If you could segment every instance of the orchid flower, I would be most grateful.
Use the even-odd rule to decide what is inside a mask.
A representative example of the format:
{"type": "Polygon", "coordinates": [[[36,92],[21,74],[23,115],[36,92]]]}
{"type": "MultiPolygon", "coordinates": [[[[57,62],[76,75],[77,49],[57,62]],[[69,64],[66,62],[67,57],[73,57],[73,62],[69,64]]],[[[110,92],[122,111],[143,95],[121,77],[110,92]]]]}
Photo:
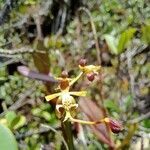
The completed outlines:
{"type": "Polygon", "coordinates": [[[66,71],[64,71],[62,72],[62,76],[58,78],[56,78],[59,82],[57,89],[61,91],[60,92],[49,95],[44,98],[48,101],[54,100],[53,99],[57,98],[56,109],[56,113],[59,118],[63,118],[63,122],[64,121],[70,120],[72,122],[76,122],[84,124],[95,125],[93,124],[107,123],[109,126],[112,132],[117,133],[122,130],[122,127],[120,123],[115,120],[108,118],[101,119],[97,121],[87,121],[73,118],[76,116],[76,111],[78,107],[78,105],[75,100],[73,96],[86,96],[87,92],[85,91],[70,91],[71,86],[85,73],[89,81],[93,81],[94,80],[94,76],[98,74],[98,72],[101,68],[100,66],[90,65],[86,65],[86,61],[85,59],[81,59],[79,63],[79,67],[81,71],[77,77],[73,78],[68,78],[68,75],[66,71]]]}

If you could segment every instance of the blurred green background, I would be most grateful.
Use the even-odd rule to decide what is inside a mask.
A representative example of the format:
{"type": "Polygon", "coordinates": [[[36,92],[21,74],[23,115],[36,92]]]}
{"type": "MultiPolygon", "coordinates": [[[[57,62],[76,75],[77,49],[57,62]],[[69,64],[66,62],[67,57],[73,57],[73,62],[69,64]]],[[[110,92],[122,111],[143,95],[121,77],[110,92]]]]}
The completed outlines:
{"type": "MultiPolygon", "coordinates": [[[[89,98],[101,112],[106,113],[106,115],[121,121],[124,127],[124,131],[117,135],[111,134],[110,137],[114,144],[113,146],[109,143],[103,141],[101,136],[104,132],[97,130],[97,136],[90,126],[72,125],[72,131],[74,135],[74,144],[76,149],[99,150],[115,149],[148,150],[150,146],[150,48],[150,0],[66,0],[0,0],[0,146],[4,150],[14,150],[18,149],[25,150],[44,150],[57,149],[55,150],[65,149],[61,132],[60,123],[59,119],[55,116],[54,105],[45,101],[44,96],[54,92],[57,84],[49,75],[60,77],[62,69],[69,71],[69,76],[73,77],[78,74],[78,62],[80,58],[86,58],[89,64],[98,64],[102,66],[102,70],[100,73],[101,79],[100,83],[98,78],[91,84],[85,77],[77,83],[74,88],[76,90],[83,89],[87,89],[89,98]]],[[[86,104],[82,104],[77,117],[81,118],[84,120],[89,119],[84,111],[86,104]]],[[[93,110],[92,114],[98,115],[93,110]]]]}

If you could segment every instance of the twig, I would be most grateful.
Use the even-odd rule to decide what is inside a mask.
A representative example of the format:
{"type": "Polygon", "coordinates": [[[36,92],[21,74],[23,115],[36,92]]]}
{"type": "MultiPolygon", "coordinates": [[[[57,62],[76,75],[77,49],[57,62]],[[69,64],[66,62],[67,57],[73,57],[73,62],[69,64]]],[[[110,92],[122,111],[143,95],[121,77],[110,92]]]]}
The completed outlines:
{"type": "MultiPolygon", "coordinates": [[[[19,14],[21,16],[18,22],[12,24],[8,27],[5,27],[4,25],[3,30],[7,30],[11,28],[20,27],[22,27],[24,23],[28,22],[27,21],[31,16],[32,14],[32,16],[39,15],[41,16],[46,15],[50,12],[48,11],[51,10],[52,2],[52,1],[47,0],[43,0],[41,5],[40,9],[37,10],[39,11],[33,12],[33,10],[31,15],[30,13],[21,15],[19,14]]],[[[21,1],[23,2],[24,0],[21,1]]]]}
{"type": "Polygon", "coordinates": [[[150,133],[146,133],[141,131],[135,134],[135,136],[137,136],[145,138],[150,139],[150,133]]]}
{"type": "Polygon", "coordinates": [[[36,25],[37,33],[37,37],[40,41],[41,40],[43,39],[43,35],[41,27],[41,16],[40,15],[36,15],[35,14],[34,19],[36,25]]]}
{"type": "Polygon", "coordinates": [[[61,35],[64,29],[65,24],[67,15],[67,7],[65,4],[64,7],[62,10],[60,8],[59,12],[62,11],[61,14],[62,12],[61,17],[61,22],[60,27],[56,34],[56,38],[60,36],[58,35],[61,35]]]}
{"type": "Polygon", "coordinates": [[[150,87],[150,79],[145,79],[141,80],[137,83],[134,84],[137,85],[141,88],[146,87],[144,86],[149,87],[150,87]]]}
{"type": "Polygon", "coordinates": [[[13,55],[23,53],[33,53],[34,51],[32,48],[28,47],[21,47],[23,48],[9,50],[7,49],[0,49],[0,53],[4,54],[13,55]]]}
{"type": "Polygon", "coordinates": [[[23,48],[15,49],[10,50],[12,49],[7,50],[9,49],[0,49],[0,56],[6,57],[10,57],[8,58],[12,57],[11,58],[15,56],[15,57],[20,58],[21,58],[21,55],[20,54],[28,53],[32,53],[37,52],[43,54],[47,53],[41,50],[35,50],[29,47],[21,47],[23,48]]]}
{"type": "Polygon", "coordinates": [[[0,57],[11,58],[16,58],[17,59],[18,58],[19,59],[23,57],[19,54],[14,55],[8,54],[0,54],[0,57]]]}
{"type": "Polygon", "coordinates": [[[15,62],[18,62],[19,60],[12,58],[14,59],[11,59],[2,63],[0,63],[0,68],[6,66],[15,62]]]}
{"type": "Polygon", "coordinates": [[[146,128],[140,125],[138,127],[140,131],[141,131],[145,132],[150,133],[150,128],[146,128]]]}
{"type": "MultiPolygon", "coordinates": [[[[82,23],[81,22],[81,18],[78,12],[77,15],[77,28],[76,29],[77,39],[78,45],[77,43],[78,48],[77,46],[78,50],[78,52],[82,53],[80,52],[82,52],[81,47],[82,43],[81,32],[82,23]]],[[[82,54],[81,53],[81,55],[82,55],[82,54]]]]}
{"type": "Polygon", "coordinates": [[[124,52],[126,53],[122,53],[120,57],[121,61],[125,61],[123,60],[127,59],[128,54],[132,57],[138,56],[137,55],[142,53],[147,47],[148,49],[148,46],[146,45],[142,45],[140,46],[137,47],[137,45],[134,49],[130,49],[126,51],[124,52]]]}
{"type": "MultiPolygon", "coordinates": [[[[7,110],[17,110],[18,109],[27,103],[27,101],[25,101],[26,98],[34,92],[35,88],[36,87],[33,87],[29,89],[24,92],[26,93],[20,94],[19,98],[14,104],[10,106],[7,110]]],[[[4,112],[0,114],[0,116],[3,116],[6,112],[5,110],[4,112]]]]}
{"type": "Polygon", "coordinates": [[[140,116],[140,117],[134,119],[129,121],[129,123],[130,123],[134,124],[139,122],[145,119],[150,117],[150,112],[149,112],[145,114],[140,116]]]}
{"type": "Polygon", "coordinates": [[[136,102],[136,97],[135,82],[135,76],[133,70],[132,61],[133,57],[137,56],[139,54],[144,51],[147,47],[147,45],[141,45],[143,46],[139,46],[132,49],[132,50],[130,49],[125,52],[125,57],[123,57],[127,59],[128,74],[129,72],[130,84],[131,94],[133,98],[135,101],[133,102],[135,107],[137,105],[136,102]]]}
{"type": "MultiPolygon", "coordinates": [[[[128,50],[126,54],[127,62],[128,72],[130,80],[130,86],[131,94],[134,100],[135,98],[135,78],[132,68],[132,59],[134,55],[136,50],[138,49],[136,48],[134,48],[133,51],[128,50]]],[[[134,101],[133,100],[134,106],[136,106],[136,102],[134,101]]]]}
{"type": "Polygon", "coordinates": [[[66,142],[59,132],[54,128],[48,125],[43,124],[39,125],[41,126],[39,130],[33,131],[32,130],[22,134],[18,134],[17,132],[16,136],[16,140],[17,138],[18,140],[24,138],[29,137],[33,135],[38,134],[48,133],[48,132],[52,131],[59,136],[62,140],[62,141],[64,144],[66,148],[66,150],[70,150],[69,149],[66,142]]]}
{"type": "Polygon", "coordinates": [[[61,137],[64,144],[66,148],[66,150],[69,150],[68,146],[66,142],[63,137],[64,136],[60,136],[62,135],[56,130],[50,126],[49,125],[41,124],[41,126],[45,127],[57,134],[61,137]]]}

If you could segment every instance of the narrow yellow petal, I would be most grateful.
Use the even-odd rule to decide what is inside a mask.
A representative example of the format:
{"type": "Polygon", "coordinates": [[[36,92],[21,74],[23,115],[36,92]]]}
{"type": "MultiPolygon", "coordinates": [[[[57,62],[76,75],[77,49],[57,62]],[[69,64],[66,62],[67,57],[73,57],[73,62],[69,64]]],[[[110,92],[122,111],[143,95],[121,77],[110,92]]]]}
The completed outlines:
{"type": "Polygon", "coordinates": [[[46,96],[45,97],[46,100],[49,101],[61,95],[61,93],[57,93],[53,94],[46,96]]]}
{"type": "Polygon", "coordinates": [[[83,72],[81,72],[78,76],[73,79],[72,80],[69,85],[71,86],[72,85],[82,76],[83,72]]]}
{"type": "Polygon", "coordinates": [[[79,96],[86,96],[87,92],[85,91],[80,91],[78,92],[69,92],[70,95],[79,96]]]}

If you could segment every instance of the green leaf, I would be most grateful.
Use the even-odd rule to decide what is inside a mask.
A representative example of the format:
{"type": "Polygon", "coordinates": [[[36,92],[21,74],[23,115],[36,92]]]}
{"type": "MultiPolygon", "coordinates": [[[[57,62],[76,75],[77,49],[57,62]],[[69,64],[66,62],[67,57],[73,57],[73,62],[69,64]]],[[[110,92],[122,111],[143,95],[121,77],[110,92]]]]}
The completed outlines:
{"type": "Polygon", "coordinates": [[[118,54],[117,43],[117,41],[114,36],[110,35],[106,34],[108,35],[104,35],[104,37],[108,46],[112,53],[117,54],[118,54]]]}
{"type": "Polygon", "coordinates": [[[3,150],[18,150],[18,148],[16,140],[13,134],[10,130],[11,129],[9,129],[5,126],[1,124],[0,125],[0,149],[3,150]]]}
{"type": "Polygon", "coordinates": [[[146,26],[142,26],[142,39],[146,44],[150,44],[150,25],[144,25],[146,26]]]}
{"type": "Polygon", "coordinates": [[[108,100],[104,101],[104,106],[107,108],[112,110],[113,111],[119,112],[120,111],[118,105],[112,100],[108,100]]]}
{"type": "Polygon", "coordinates": [[[131,95],[128,95],[125,99],[124,105],[125,109],[125,111],[128,111],[131,106],[132,108],[133,98],[131,95]]]}
{"type": "Polygon", "coordinates": [[[8,111],[5,116],[5,117],[7,121],[8,127],[11,128],[13,128],[11,126],[12,122],[16,117],[16,113],[13,111],[8,111]]]}
{"type": "Polygon", "coordinates": [[[11,123],[11,128],[15,130],[23,126],[26,122],[26,120],[25,116],[17,116],[11,123]]]}
{"type": "Polygon", "coordinates": [[[142,125],[146,128],[150,128],[150,119],[146,119],[142,121],[142,125]]]}
{"type": "Polygon", "coordinates": [[[118,54],[122,53],[128,45],[132,38],[133,38],[134,34],[136,31],[136,29],[134,28],[129,28],[123,32],[120,36],[118,43],[117,50],[118,48],[118,54]]]}
{"type": "Polygon", "coordinates": [[[49,121],[51,118],[51,114],[49,112],[45,111],[42,112],[42,116],[45,120],[49,121]]]}
{"type": "Polygon", "coordinates": [[[26,122],[26,118],[23,116],[17,116],[15,112],[13,111],[8,111],[5,116],[6,120],[7,120],[7,124],[10,129],[17,129],[23,126],[26,122]]]}

